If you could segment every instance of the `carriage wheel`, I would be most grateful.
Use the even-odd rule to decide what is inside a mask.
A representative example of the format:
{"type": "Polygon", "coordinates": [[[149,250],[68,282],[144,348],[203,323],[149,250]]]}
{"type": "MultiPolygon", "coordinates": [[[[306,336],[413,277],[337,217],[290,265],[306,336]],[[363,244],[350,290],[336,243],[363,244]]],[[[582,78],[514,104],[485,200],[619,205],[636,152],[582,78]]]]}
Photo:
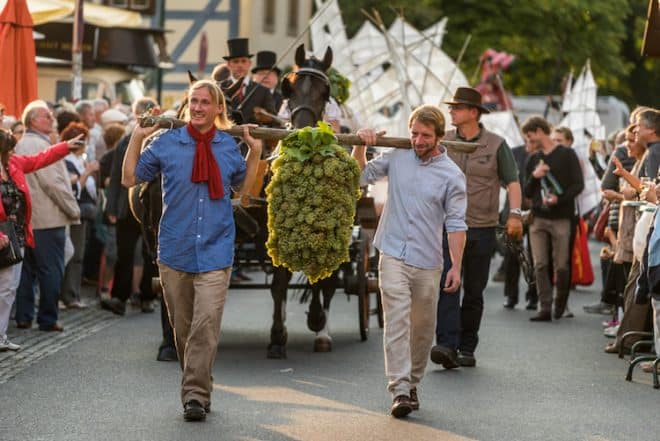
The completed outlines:
{"type": "Polygon", "coordinates": [[[359,249],[356,258],[357,286],[359,322],[361,340],[365,342],[368,338],[370,310],[370,294],[368,290],[368,281],[369,259],[368,241],[363,232],[361,230],[358,237],[359,243],[359,249]]]}

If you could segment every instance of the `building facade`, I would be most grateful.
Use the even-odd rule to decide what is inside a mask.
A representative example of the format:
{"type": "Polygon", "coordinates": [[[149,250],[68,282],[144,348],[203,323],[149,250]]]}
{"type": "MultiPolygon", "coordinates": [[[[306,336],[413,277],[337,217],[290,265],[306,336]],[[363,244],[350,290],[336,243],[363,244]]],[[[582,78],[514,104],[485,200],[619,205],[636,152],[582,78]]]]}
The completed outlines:
{"type": "MultiPolygon", "coordinates": [[[[293,45],[280,64],[283,67],[292,63],[297,42],[308,44],[308,35],[300,35],[306,28],[312,13],[312,0],[164,0],[164,26],[166,33],[167,46],[173,65],[172,69],[163,71],[161,100],[164,108],[171,108],[179,101],[188,84],[188,71],[199,77],[209,77],[215,65],[224,61],[222,57],[227,55],[226,39],[246,36],[250,40],[250,50],[253,54],[260,50],[273,50],[280,56],[293,45]]],[[[130,0],[107,0],[115,3],[130,0]]]]}
{"type": "MultiPolygon", "coordinates": [[[[250,51],[273,50],[280,56],[289,49],[279,64],[281,68],[292,64],[296,46],[300,43],[309,44],[308,32],[304,32],[311,16],[313,0],[84,0],[90,13],[94,4],[125,10],[138,18],[138,23],[131,23],[130,27],[114,23],[99,27],[86,21],[83,60],[83,98],[105,95],[113,99],[120,92],[108,94],[109,89],[129,89],[134,81],[147,87],[146,94],[158,96],[165,110],[174,107],[181,99],[188,85],[188,71],[200,78],[209,77],[216,64],[224,61],[222,57],[227,55],[227,38],[246,37],[250,39],[250,51]],[[125,39],[129,33],[133,40],[125,39]]],[[[54,100],[67,97],[70,89],[70,49],[71,21],[65,19],[35,27],[46,37],[36,43],[39,66],[39,92],[45,99],[54,100]],[[53,54],[55,45],[61,53],[53,54]],[[54,35],[59,35],[56,46],[54,35]]]]}

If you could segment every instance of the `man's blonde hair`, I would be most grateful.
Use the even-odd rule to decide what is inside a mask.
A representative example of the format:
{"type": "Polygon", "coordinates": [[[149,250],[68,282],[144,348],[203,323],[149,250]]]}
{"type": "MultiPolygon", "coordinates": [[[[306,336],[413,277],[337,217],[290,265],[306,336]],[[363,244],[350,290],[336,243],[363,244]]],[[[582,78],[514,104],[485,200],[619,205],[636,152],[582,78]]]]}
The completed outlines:
{"type": "MultiPolygon", "coordinates": [[[[189,87],[188,96],[191,96],[192,91],[205,88],[209,91],[214,103],[223,107],[223,111],[222,114],[216,116],[215,124],[218,129],[225,130],[233,126],[233,122],[227,117],[227,108],[224,95],[220,89],[213,80],[204,79],[195,82],[189,87]]],[[[186,119],[189,119],[189,109],[186,112],[186,119]]]]}
{"type": "Polygon", "coordinates": [[[441,138],[445,133],[445,119],[441,111],[438,107],[431,105],[423,105],[413,110],[409,117],[408,126],[409,130],[415,121],[419,122],[426,125],[432,126],[436,135],[441,138]]]}

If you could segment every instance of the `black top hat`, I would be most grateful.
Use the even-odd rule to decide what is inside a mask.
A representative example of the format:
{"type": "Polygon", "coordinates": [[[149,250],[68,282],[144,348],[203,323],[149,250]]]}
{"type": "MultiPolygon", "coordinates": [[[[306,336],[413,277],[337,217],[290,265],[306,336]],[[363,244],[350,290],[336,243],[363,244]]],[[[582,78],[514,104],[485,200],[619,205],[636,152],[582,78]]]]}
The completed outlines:
{"type": "Polygon", "coordinates": [[[445,104],[454,105],[463,104],[478,108],[482,113],[490,113],[489,109],[488,109],[482,105],[482,98],[481,93],[477,90],[473,88],[469,87],[458,87],[453,97],[452,101],[445,101],[445,104]]]}
{"type": "Polygon", "coordinates": [[[269,51],[259,51],[256,55],[256,66],[250,71],[253,73],[260,70],[272,70],[276,72],[278,76],[281,74],[281,69],[276,66],[277,61],[277,57],[275,52],[269,51]]]}
{"type": "Polygon", "coordinates": [[[252,58],[254,55],[249,53],[248,42],[248,38],[235,38],[227,40],[227,43],[229,51],[229,55],[222,57],[227,60],[234,58],[245,57],[252,58]]]}

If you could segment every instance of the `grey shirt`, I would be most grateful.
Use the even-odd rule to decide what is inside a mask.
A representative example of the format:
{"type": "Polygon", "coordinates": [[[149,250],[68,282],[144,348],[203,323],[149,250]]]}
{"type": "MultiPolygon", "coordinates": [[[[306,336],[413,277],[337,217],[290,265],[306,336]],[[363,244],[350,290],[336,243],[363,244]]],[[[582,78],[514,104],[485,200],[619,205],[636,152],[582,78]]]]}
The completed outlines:
{"type": "Polygon", "coordinates": [[[467,204],[465,176],[456,164],[447,155],[442,147],[442,154],[424,162],[419,160],[412,149],[395,149],[368,162],[361,175],[360,184],[365,185],[387,177],[389,182],[388,188],[387,201],[376,232],[374,244],[381,252],[400,260],[408,265],[423,269],[437,269],[443,267],[442,236],[444,224],[448,233],[467,230],[465,215],[467,204]]]}
{"type": "Polygon", "coordinates": [[[655,179],[657,178],[660,165],[660,141],[656,141],[648,144],[647,149],[648,152],[645,166],[646,168],[646,172],[644,175],[640,174],[640,176],[643,176],[655,179]]]}

